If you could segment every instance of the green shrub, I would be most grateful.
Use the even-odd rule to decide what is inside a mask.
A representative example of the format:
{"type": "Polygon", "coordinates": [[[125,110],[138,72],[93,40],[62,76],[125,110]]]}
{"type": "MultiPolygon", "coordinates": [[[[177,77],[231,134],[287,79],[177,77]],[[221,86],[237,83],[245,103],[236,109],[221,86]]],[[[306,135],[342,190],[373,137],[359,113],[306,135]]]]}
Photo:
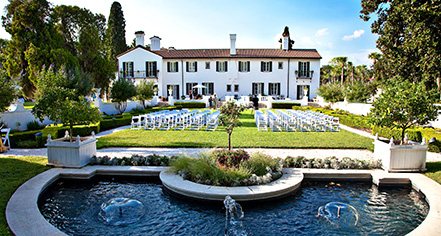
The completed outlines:
{"type": "Polygon", "coordinates": [[[341,158],[333,157],[327,157],[323,159],[319,158],[306,158],[302,156],[295,157],[289,156],[285,159],[284,166],[290,168],[313,168],[336,169],[381,169],[382,163],[381,165],[381,160],[377,160],[369,161],[364,160],[352,159],[348,157],[341,158]]]}
{"type": "Polygon", "coordinates": [[[344,101],[344,93],[345,87],[343,86],[339,83],[326,83],[328,84],[321,85],[319,89],[318,90],[317,94],[324,98],[325,100],[330,102],[333,103],[341,101],[344,101]]]}
{"type": "MultiPolygon", "coordinates": [[[[25,132],[10,133],[9,135],[9,137],[11,144],[11,148],[16,148],[20,147],[18,143],[22,143],[24,141],[31,141],[35,142],[36,138],[35,137],[36,132],[37,133],[41,131],[27,131],[25,132]]],[[[37,145],[38,144],[35,144],[35,148],[37,145]]]]}
{"type": "MultiPolygon", "coordinates": [[[[372,134],[375,135],[378,133],[380,137],[389,138],[394,137],[394,139],[400,139],[401,137],[401,129],[397,129],[395,128],[393,129],[380,127],[375,125],[372,129],[372,134]]],[[[405,130],[408,135],[409,140],[420,142],[422,141],[422,135],[421,131],[412,129],[405,130]]]]}
{"type": "Polygon", "coordinates": [[[205,108],[206,106],[207,105],[203,102],[176,102],[175,101],[174,106],[182,106],[182,108],[205,108]]]}
{"type": "Polygon", "coordinates": [[[39,147],[40,148],[45,147],[45,145],[47,141],[47,136],[43,137],[45,136],[35,136],[35,140],[38,148],[39,147]]]}
{"type": "Polygon", "coordinates": [[[301,104],[300,103],[288,102],[273,102],[272,104],[272,108],[275,109],[292,109],[293,106],[301,106],[301,104]]]}
{"type": "Polygon", "coordinates": [[[221,150],[214,150],[211,154],[216,161],[216,163],[217,163],[228,168],[234,168],[232,167],[238,168],[241,163],[246,162],[249,160],[250,156],[246,151],[242,149],[234,150],[223,149],[221,150]]]}
{"type": "Polygon", "coordinates": [[[17,144],[17,148],[38,148],[38,145],[36,141],[34,140],[22,140],[24,141],[19,141],[17,144]]]}
{"type": "Polygon", "coordinates": [[[39,130],[43,129],[46,126],[44,125],[39,125],[41,124],[37,121],[32,121],[28,123],[27,124],[27,129],[28,131],[39,130]]]}
{"type": "Polygon", "coordinates": [[[252,172],[259,176],[265,175],[268,172],[267,167],[269,167],[272,171],[276,171],[277,163],[278,159],[272,158],[271,156],[263,154],[264,153],[255,153],[251,159],[247,162],[243,163],[243,165],[247,166],[247,168],[252,170],[252,172]]]}
{"type": "Polygon", "coordinates": [[[131,123],[131,116],[121,116],[121,118],[109,119],[104,119],[100,121],[99,126],[99,130],[102,131],[103,131],[127,125],[130,125],[131,123]]]}
{"type": "MultiPolygon", "coordinates": [[[[72,136],[76,136],[79,135],[84,137],[85,136],[90,136],[92,132],[92,130],[96,134],[100,132],[100,127],[97,123],[96,125],[82,126],[74,126],[72,132],[74,133],[70,135],[72,136]]],[[[57,137],[64,137],[66,131],[69,131],[69,127],[63,126],[61,127],[59,127],[57,133],[57,137]]]]}
{"type": "Polygon", "coordinates": [[[441,150],[441,142],[439,140],[435,140],[435,142],[429,143],[428,146],[429,150],[427,151],[432,152],[439,153],[441,150]]]}

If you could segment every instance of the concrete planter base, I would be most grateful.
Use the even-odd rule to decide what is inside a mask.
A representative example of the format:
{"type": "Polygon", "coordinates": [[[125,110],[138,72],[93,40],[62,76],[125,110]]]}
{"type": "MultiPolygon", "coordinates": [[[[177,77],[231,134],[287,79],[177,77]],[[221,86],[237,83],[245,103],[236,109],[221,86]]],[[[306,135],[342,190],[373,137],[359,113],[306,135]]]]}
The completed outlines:
{"type": "Polygon", "coordinates": [[[96,154],[96,143],[97,141],[93,133],[92,138],[81,138],[78,136],[72,140],[75,142],[69,142],[69,137],[66,137],[54,140],[51,140],[50,135],[46,145],[47,147],[48,165],[53,166],[60,167],[64,167],[79,168],[83,167],[89,163],[91,157],[96,154]]]}
{"type": "Polygon", "coordinates": [[[393,142],[389,143],[386,143],[377,139],[374,143],[374,157],[382,160],[383,169],[390,172],[419,172],[426,171],[426,153],[428,149],[424,139],[421,144],[405,145],[394,145],[393,142]]]}

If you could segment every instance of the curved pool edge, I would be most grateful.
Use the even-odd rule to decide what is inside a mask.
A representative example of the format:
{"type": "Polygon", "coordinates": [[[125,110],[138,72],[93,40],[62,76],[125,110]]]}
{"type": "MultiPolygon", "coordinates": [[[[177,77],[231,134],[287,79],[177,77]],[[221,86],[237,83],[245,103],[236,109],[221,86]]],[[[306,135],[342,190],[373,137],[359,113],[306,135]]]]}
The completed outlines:
{"type": "Polygon", "coordinates": [[[302,173],[300,170],[288,169],[284,169],[282,177],[268,184],[262,185],[232,187],[212,186],[195,183],[184,179],[180,176],[174,173],[166,171],[162,171],[160,174],[160,178],[164,187],[176,194],[194,199],[213,201],[223,201],[228,194],[230,196],[238,202],[258,201],[279,198],[294,192],[299,189],[304,178],[302,173]]]}
{"type": "MultiPolygon", "coordinates": [[[[41,214],[38,207],[38,199],[40,195],[48,186],[59,178],[88,179],[96,175],[150,176],[159,176],[160,172],[167,169],[167,167],[156,167],[102,166],[87,166],[81,169],[63,169],[55,168],[44,172],[34,177],[19,187],[9,200],[6,209],[6,219],[12,233],[17,236],[38,235],[67,235],[50,224],[41,214]]],[[[301,172],[306,180],[317,180],[317,179],[334,181],[347,180],[365,180],[369,176],[373,183],[379,185],[412,184],[413,189],[424,194],[429,205],[429,212],[425,220],[416,228],[407,235],[441,235],[441,193],[441,185],[421,174],[413,173],[388,173],[381,170],[368,171],[366,170],[339,170],[317,169],[291,169],[295,171],[301,172]]]]}

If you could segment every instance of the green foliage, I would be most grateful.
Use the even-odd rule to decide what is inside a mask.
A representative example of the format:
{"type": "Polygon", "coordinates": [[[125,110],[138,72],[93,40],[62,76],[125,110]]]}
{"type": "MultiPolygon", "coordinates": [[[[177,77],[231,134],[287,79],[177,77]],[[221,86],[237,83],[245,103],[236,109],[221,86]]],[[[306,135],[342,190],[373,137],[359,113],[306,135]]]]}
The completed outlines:
{"type": "Polygon", "coordinates": [[[369,161],[364,160],[352,159],[348,157],[341,158],[333,157],[328,157],[323,159],[317,158],[306,158],[302,156],[295,157],[289,156],[285,159],[284,167],[295,168],[313,168],[336,169],[381,169],[382,163],[381,165],[381,160],[367,160],[369,161]]]}
{"type": "Polygon", "coordinates": [[[301,106],[301,104],[299,103],[285,103],[279,102],[275,102],[273,103],[272,104],[272,108],[275,109],[290,109],[294,106],[301,106]]]}
{"type": "Polygon", "coordinates": [[[423,82],[415,83],[408,81],[401,81],[398,79],[389,79],[387,83],[382,88],[382,94],[373,102],[373,108],[369,114],[369,120],[372,124],[383,127],[396,128],[401,129],[402,133],[400,137],[404,139],[405,130],[415,125],[424,125],[438,116],[438,110],[434,105],[437,98],[436,94],[434,90],[427,90],[423,82]]]}
{"type": "Polygon", "coordinates": [[[96,125],[84,125],[74,126],[71,131],[70,128],[71,127],[60,126],[62,127],[57,127],[57,137],[60,138],[65,136],[65,132],[68,131],[70,132],[71,136],[75,137],[76,136],[78,135],[83,136],[90,136],[92,132],[92,131],[96,134],[100,132],[100,125],[98,124],[94,124],[96,125]]]}
{"type": "Polygon", "coordinates": [[[203,102],[176,102],[175,101],[174,106],[181,106],[183,108],[205,108],[206,106],[207,105],[203,102]]]}
{"type": "Polygon", "coordinates": [[[234,127],[238,126],[240,123],[239,118],[241,114],[245,109],[245,107],[243,106],[238,106],[234,101],[230,101],[220,108],[220,110],[219,123],[224,126],[225,129],[229,136],[229,140],[228,145],[230,151],[231,149],[231,135],[233,131],[234,127]]]}
{"type": "Polygon", "coordinates": [[[253,158],[252,158],[248,161],[242,164],[244,165],[254,173],[258,176],[262,176],[266,174],[268,172],[268,168],[275,172],[277,167],[277,163],[279,159],[280,158],[272,158],[271,156],[261,153],[258,152],[253,154],[253,158]]]}
{"type": "Polygon", "coordinates": [[[441,184],[441,162],[427,162],[426,165],[427,171],[423,174],[430,178],[437,182],[437,183],[441,184]]]}
{"type": "Polygon", "coordinates": [[[126,25],[124,16],[121,5],[119,2],[116,1],[112,3],[108,20],[107,24],[106,37],[106,42],[108,49],[108,56],[110,60],[115,62],[116,67],[113,69],[117,70],[116,56],[123,52],[125,52],[128,48],[126,43],[125,30],[126,25]]]}
{"type": "Polygon", "coordinates": [[[345,91],[344,90],[345,97],[348,102],[359,102],[364,103],[376,93],[377,87],[377,86],[375,82],[366,82],[359,80],[355,81],[351,82],[353,83],[348,83],[348,85],[345,91]]]}
{"type": "MultiPolygon", "coordinates": [[[[389,138],[394,137],[394,139],[396,139],[400,138],[402,134],[402,130],[401,129],[393,128],[393,129],[385,127],[373,126],[372,129],[372,134],[374,135],[378,133],[380,137],[389,138]]],[[[422,132],[418,130],[408,129],[407,129],[405,133],[409,134],[408,135],[409,140],[420,142],[422,141],[422,132]]]]}
{"type": "Polygon", "coordinates": [[[31,131],[36,130],[40,130],[44,128],[46,126],[44,125],[39,125],[41,124],[37,121],[32,121],[28,123],[27,124],[27,130],[31,131]]]}
{"type": "Polygon", "coordinates": [[[271,157],[261,154],[255,154],[250,158],[248,162],[243,162],[239,165],[235,167],[226,167],[217,163],[217,155],[208,152],[206,153],[202,153],[197,157],[180,156],[176,159],[172,161],[170,170],[175,172],[182,176],[183,178],[197,183],[218,186],[238,186],[262,184],[268,183],[278,178],[282,175],[282,169],[283,165],[280,159],[272,159],[271,157]]]}
{"type": "Polygon", "coordinates": [[[238,168],[240,164],[241,164],[248,161],[250,157],[250,156],[246,151],[242,149],[234,150],[228,150],[222,149],[220,150],[214,150],[211,155],[216,159],[216,163],[217,163],[228,168],[238,168]]]}
{"type": "Polygon", "coordinates": [[[71,132],[74,125],[83,125],[98,122],[100,118],[100,115],[97,108],[92,108],[85,98],[84,96],[89,94],[92,88],[90,85],[90,77],[76,69],[77,70],[67,72],[63,69],[56,71],[51,67],[44,69],[39,73],[37,90],[36,95],[36,104],[32,110],[33,114],[42,121],[46,116],[51,120],[70,126],[71,132]]]}
{"type": "Polygon", "coordinates": [[[136,97],[136,88],[131,80],[126,79],[122,78],[119,78],[119,79],[115,81],[111,89],[111,95],[112,101],[117,103],[116,108],[120,114],[124,113],[125,110],[127,106],[127,100],[132,99],[135,95],[136,97]]]}
{"type": "Polygon", "coordinates": [[[21,147],[19,143],[23,143],[25,141],[34,141],[35,143],[36,138],[35,134],[42,131],[35,130],[37,131],[29,131],[23,132],[11,133],[10,132],[9,137],[11,144],[11,148],[16,148],[21,147]]]}
{"type": "Polygon", "coordinates": [[[338,83],[326,83],[328,84],[321,85],[318,90],[318,92],[317,94],[325,99],[325,100],[330,102],[333,103],[341,101],[344,101],[344,87],[338,83]]]}
{"type": "Polygon", "coordinates": [[[381,50],[383,59],[387,67],[388,77],[396,76],[403,80],[407,80],[415,82],[420,82],[426,80],[427,84],[432,87],[440,76],[441,66],[441,47],[439,43],[441,36],[440,24],[441,20],[441,1],[408,1],[390,0],[386,1],[366,0],[362,0],[361,18],[367,22],[374,14],[374,20],[371,26],[373,33],[377,33],[379,37],[377,41],[377,48],[381,50]]]}
{"type": "Polygon", "coordinates": [[[149,100],[153,98],[154,92],[153,85],[154,87],[154,82],[150,82],[142,81],[136,87],[137,92],[136,99],[142,102],[144,108],[147,108],[146,100],[149,100]]]}
{"type": "Polygon", "coordinates": [[[0,112],[3,112],[7,110],[9,106],[17,97],[17,90],[16,90],[14,82],[7,77],[6,73],[2,70],[0,70],[0,112]]]}
{"type": "Polygon", "coordinates": [[[164,155],[159,155],[153,154],[145,156],[135,154],[130,157],[123,157],[121,158],[105,156],[99,157],[95,156],[91,157],[90,162],[91,165],[103,165],[124,166],[169,166],[171,160],[175,159],[175,156],[168,157],[164,155]]]}
{"type": "Polygon", "coordinates": [[[104,119],[100,121],[100,130],[103,131],[111,129],[122,126],[129,125],[131,124],[131,117],[122,117],[124,118],[108,119],[104,119]]]}

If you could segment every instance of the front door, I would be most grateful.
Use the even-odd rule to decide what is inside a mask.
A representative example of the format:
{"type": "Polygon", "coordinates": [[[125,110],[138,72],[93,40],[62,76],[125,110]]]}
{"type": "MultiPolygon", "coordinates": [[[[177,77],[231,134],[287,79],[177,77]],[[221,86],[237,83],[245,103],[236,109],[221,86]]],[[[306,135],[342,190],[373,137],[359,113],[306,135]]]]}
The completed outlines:
{"type": "Polygon", "coordinates": [[[297,100],[301,100],[306,94],[308,97],[308,101],[309,99],[309,87],[311,86],[307,85],[298,85],[297,88],[297,100]]]}

